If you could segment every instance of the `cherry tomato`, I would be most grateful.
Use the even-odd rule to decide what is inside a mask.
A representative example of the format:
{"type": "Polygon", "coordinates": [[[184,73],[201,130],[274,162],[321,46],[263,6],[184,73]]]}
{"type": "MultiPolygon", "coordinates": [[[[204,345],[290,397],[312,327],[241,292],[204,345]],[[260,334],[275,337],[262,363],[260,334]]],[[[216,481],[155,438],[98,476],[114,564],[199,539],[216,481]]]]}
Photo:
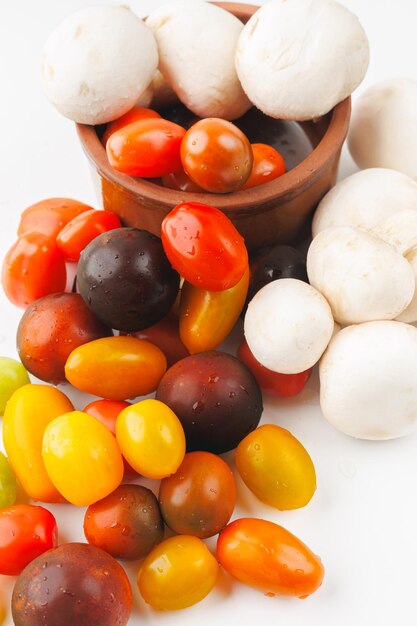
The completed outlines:
{"type": "Polygon", "coordinates": [[[59,492],[70,502],[78,506],[86,506],[96,502],[106,496],[118,487],[123,477],[123,464],[122,457],[114,437],[106,427],[96,419],[89,415],[80,411],[73,411],[55,418],[45,429],[42,446],[42,455],[46,469],[51,480],[59,492]]]}
{"type": "Polygon", "coordinates": [[[193,535],[202,538],[208,538],[218,533],[228,522],[233,512],[236,498],[236,488],[233,473],[227,464],[219,457],[208,452],[193,452],[185,455],[184,460],[175,474],[162,480],[160,485],[159,498],[162,515],[166,524],[176,533],[193,535]]]}
{"type": "Polygon", "coordinates": [[[0,510],[0,574],[16,576],[34,559],[46,551],[57,546],[57,526],[54,516],[44,507],[20,504],[0,510]]]}
{"type": "Polygon", "coordinates": [[[235,286],[223,291],[214,292],[201,289],[185,282],[181,290],[180,313],[180,319],[179,323],[181,340],[188,349],[191,354],[215,349],[226,339],[237,321],[244,305],[249,283],[249,269],[248,267],[242,278],[235,286]]]}
{"type": "Polygon", "coordinates": [[[320,560],[309,548],[296,537],[284,528],[271,522],[259,519],[243,518],[231,523],[220,533],[217,544],[217,556],[222,567],[235,578],[241,582],[271,595],[293,596],[304,598],[318,589],[323,581],[324,569],[320,560]]]}
{"type": "Polygon", "coordinates": [[[3,415],[7,402],[15,391],[22,386],[30,383],[29,377],[25,368],[22,364],[14,359],[7,357],[0,357],[0,415],[3,415]]]}
{"type": "Polygon", "coordinates": [[[181,191],[195,193],[204,193],[205,191],[194,182],[185,172],[182,168],[181,169],[166,175],[162,179],[163,184],[165,187],[181,191]]]}
{"type": "Polygon", "coordinates": [[[4,454],[0,451],[0,509],[11,506],[15,503],[17,495],[17,482],[8,460],[4,454]]]}
{"type": "Polygon", "coordinates": [[[19,238],[6,254],[3,264],[2,273],[2,284],[7,297],[15,305],[24,308],[35,300],[50,293],[64,291],[66,283],[66,271],[64,259],[52,238],[36,232],[29,232],[19,238]]]}
{"type": "Polygon", "coordinates": [[[109,211],[98,211],[94,210],[84,212],[73,219],[61,230],[57,237],[57,245],[66,261],[71,262],[76,262],[79,260],[81,253],[91,241],[104,232],[118,228],[122,226],[118,217],[113,213],[109,211]]]}
{"type": "Polygon", "coordinates": [[[143,562],[139,571],[137,582],[139,590],[144,600],[154,608],[160,610],[179,610],[193,605],[204,599],[215,585],[218,575],[218,565],[216,560],[202,541],[196,537],[184,535],[167,539],[154,548],[143,562]]]}
{"type": "Polygon", "coordinates": [[[149,342],[129,336],[119,336],[99,339],[78,347],[69,355],[65,368],[66,377],[73,386],[82,391],[113,400],[122,400],[148,394],[154,391],[166,369],[166,358],[159,348],[149,342]]]}
{"type": "Polygon", "coordinates": [[[108,124],[102,138],[102,143],[106,146],[107,141],[112,134],[122,128],[132,123],[143,119],[152,118],[162,118],[156,111],[148,108],[135,106],[125,114],[108,124]]]}
{"type": "Polygon", "coordinates": [[[237,469],[241,477],[249,489],[263,502],[281,510],[288,510],[303,507],[310,501],[316,489],[316,476],[313,463],[308,453],[301,443],[288,431],[276,425],[266,424],[258,428],[244,438],[237,447],[235,460],[237,469]]]}
{"type": "Polygon", "coordinates": [[[206,118],[197,122],[186,132],[181,145],[181,159],[183,167],[188,176],[201,188],[214,193],[226,193],[238,190],[247,180],[251,172],[253,160],[252,149],[248,139],[237,126],[226,120],[215,118],[206,118]]]}
{"type": "Polygon", "coordinates": [[[179,360],[189,355],[189,352],[181,340],[179,334],[179,326],[178,317],[172,312],[159,322],[143,330],[132,333],[135,338],[147,340],[160,348],[167,358],[167,363],[169,367],[179,360]]]}
{"type": "Polygon", "coordinates": [[[152,399],[148,399],[137,403],[123,410],[118,417],[116,424],[116,438],[123,455],[132,467],[139,473],[148,478],[160,479],[175,473],[182,462],[185,454],[185,435],[180,422],[172,410],[162,402],[152,399]]]}
{"type": "Polygon", "coordinates": [[[40,201],[24,210],[21,216],[18,231],[18,237],[30,232],[38,232],[55,239],[58,234],[67,223],[83,212],[91,210],[93,208],[74,199],[64,198],[51,198],[40,201]]]}
{"type": "Polygon", "coordinates": [[[282,156],[276,149],[269,145],[260,143],[252,144],[253,160],[252,170],[249,177],[242,188],[247,189],[272,181],[282,175],[286,172],[286,166],[284,158],[282,156]]]}
{"type": "Polygon", "coordinates": [[[177,170],[181,167],[180,150],[181,142],[186,130],[180,126],[162,118],[148,118],[134,122],[114,132],[109,138],[106,145],[107,155],[111,166],[118,171],[134,176],[149,178],[157,178],[177,170]]]}
{"type": "Polygon", "coordinates": [[[19,482],[26,493],[34,500],[45,502],[60,502],[64,499],[51,482],[44,465],[41,452],[43,434],[48,424],[58,416],[73,410],[73,406],[67,397],[59,390],[49,386],[32,384],[23,386],[14,393],[7,405],[4,416],[3,425],[3,442],[12,468],[19,482]]]}
{"type": "Polygon", "coordinates": [[[226,215],[213,206],[197,203],[180,203],[164,218],[162,225],[162,243],[166,254],[172,265],[186,281],[197,287],[212,291],[222,291],[235,286],[242,278],[248,266],[248,255],[243,239],[226,215]]]}
{"type": "Polygon", "coordinates": [[[304,388],[311,375],[312,368],[297,374],[283,374],[272,371],[262,365],[253,355],[245,339],[244,338],[238,349],[237,356],[250,370],[257,380],[262,390],[272,395],[279,397],[291,397],[300,393],[304,388]]]}

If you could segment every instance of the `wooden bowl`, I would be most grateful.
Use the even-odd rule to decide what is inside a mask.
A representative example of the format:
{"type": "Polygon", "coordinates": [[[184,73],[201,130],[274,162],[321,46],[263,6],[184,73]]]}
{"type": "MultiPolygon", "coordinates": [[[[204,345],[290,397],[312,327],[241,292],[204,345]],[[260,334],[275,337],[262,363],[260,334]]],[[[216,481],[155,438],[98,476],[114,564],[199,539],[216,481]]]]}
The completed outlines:
{"type": "MultiPolygon", "coordinates": [[[[77,124],[77,131],[84,150],[93,167],[93,174],[103,208],[115,212],[125,225],[147,230],[159,236],[161,223],[168,212],[176,205],[185,201],[200,202],[215,206],[223,211],[234,223],[244,238],[249,250],[275,243],[295,244],[307,236],[314,210],[321,199],[335,183],[341,150],[348,131],[351,107],[351,100],[347,98],[326,115],[314,121],[299,123],[314,148],[306,158],[282,176],[268,183],[250,189],[227,194],[193,193],[182,192],[163,187],[148,180],[134,178],[116,171],[109,165],[105,150],[94,126],[77,124]]],[[[215,2],[235,15],[245,23],[258,7],[239,3],[215,2]]]]}

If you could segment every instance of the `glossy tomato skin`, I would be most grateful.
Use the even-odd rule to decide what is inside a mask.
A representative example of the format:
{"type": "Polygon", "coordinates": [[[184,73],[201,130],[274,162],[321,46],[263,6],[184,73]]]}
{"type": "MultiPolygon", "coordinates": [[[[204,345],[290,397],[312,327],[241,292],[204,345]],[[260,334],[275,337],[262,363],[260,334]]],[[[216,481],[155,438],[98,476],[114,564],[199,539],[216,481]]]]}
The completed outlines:
{"type": "Polygon", "coordinates": [[[185,172],[182,168],[181,169],[166,175],[162,178],[163,186],[169,188],[181,191],[195,193],[205,193],[205,191],[194,182],[185,172]]]}
{"type": "Polygon", "coordinates": [[[128,560],[137,560],[147,555],[155,545],[162,541],[164,532],[164,526],[157,499],[149,489],[139,485],[121,485],[112,493],[105,498],[88,507],[84,521],[84,532],[88,542],[104,550],[117,559],[128,560]]]}
{"type": "Polygon", "coordinates": [[[213,291],[221,291],[235,286],[241,279],[246,270],[248,263],[248,255],[243,239],[227,216],[216,208],[208,205],[190,202],[177,205],[165,218],[162,224],[162,243],[166,254],[172,265],[186,281],[197,287],[213,291]]]}
{"type": "Polygon", "coordinates": [[[30,383],[30,379],[24,366],[19,362],[9,357],[0,357],[0,415],[3,415],[7,402],[15,391],[22,386],[30,383]]]}
{"type": "Polygon", "coordinates": [[[149,178],[157,178],[180,169],[181,165],[180,150],[181,142],[185,132],[184,128],[167,120],[160,118],[149,118],[139,120],[119,129],[110,136],[106,144],[106,150],[110,165],[115,169],[128,175],[149,178]]]}
{"type": "Polygon", "coordinates": [[[8,460],[6,456],[0,451],[0,510],[7,507],[11,506],[15,503],[17,495],[17,482],[8,460]]]}
{"type": "Polygon", "coordinates": [[[143,119],[152,118],[160,118],[161,116],[154,110],[144,107],[135,106],[125,114],[113,121],[107,124],[105,131],[102,138],[102,142],[105,146],[110,136],[118,130],[132,123],[143,119]]]}
{"type": "Polygon", "coordinates": [[[204,539],[217,534],[228,522],[233,512],[236,498],[236,488],[233,473],[228,465],[219,456],[206,452],[193,452],[185,455],[184,460],[175,474],[161,481],[159,496],[159,500],[164,521],[175,533],[191,535],[204,539]]]}
{"type": "Polygon", "coordinates": [[[173,365],[162,378],[155,397],[169,406],[179,418],[185,431],[188,451],[203,450],[218,454],[228,451],[236,447],[241,440],[258,425],[263,408],[261,391],[257,382],[245,365],[231,355],[222,352],[210,351],[189,356],[173,365]]]}
{"type": "Polygon", "coordinates": [[[46,624],[64,626],[91,626],[95,624],[102,626],[127,626],[132,607],[132,591],[127,577],[122,567],[107,553],[94,546],[78,543],[67,543],[47,552],[36,559],[23,571],[16,582],[12,598],[12,613],[15,626],[41,626],[46,624]]]}
{"type": "Polygon", "coordinates": [[[228,193],[240,189],[247,180],[251,172],[253,160],[252,148],[247,138],[238,127],[226,120],[215,118],[206,118],[195,123],[186,133],[181,144],[181,159],[183,167],[188,176],[201,188],[214,193],[228,193]]]}
{"type": "Polygon", "coordinates": [[[20,359],[29,372],[41,380],[55,384],[65,382],[65,364],[72,351],[79,346],[96,339],[112,335],[112,331],[95,317],[79,294],[71,293],[55,293],[43,297],[35,301],[27,308],[22,317],[17,330],[17,347],[20,359]]]}
{"type": "Polygon", "coordinates": [[[47,294],[64,291],[66,283],[66,270],[64,258],[57,247],[54,239],[37,232],[29,232],[20,237],[8,251],[3,262],[2,275],[2,284],[7,297],[14,304],[19,307],[25,308],[33,301],[47,294]]]}
{"type": "Polygon", "coordinates": [[[203,600],[215,585],[218,575],[218,563],[200,538],[187,535],[181,535],[167,539],[154,548],[142,563],[139,572],[137,582],[139,590],[144,600],[154,608],[158,610],[177,610],[189,607],[203,600]]]}
{"type": "Polygon", "coordinates": [[[253,374],[257,380],[262,390],[276,397],[292,397],[299,394],[304,388],[310,377],[312,372],[312,368],[297,374],[283,374],[272,371],[262,365],[253,355],[245,339],[243,339],[238,349],[237,356],[248,368],[253,374]]]}
{"type": "Polygon", "coordinates": [[[171,312],[159,322],[145,329],[133,333],[133,336],[139,339],[144,339],[152,343],[161,349],[167,359],[168,368],[169,367],[184,357],[188,356],[189,352],[180,338],[179,331],[179,323],[178,316],[171,312]]]}
{"type": "Polygon", "coordinates": [[[217,544],[217,556],[222,567],[235,578],[241,582],[262,591],[268,595],[293,596],[303,598],[315,592],[322,584],[324,569],[320,559],[300,540],[281,526],[265,520],[248,518],[242,518],[231,523],[220,533],[217,544]]]}
{"type": "Polygon", "coordinates": [[[285,161],[281,154],[276,149],[269,145],[259,143],[251,145],[253,154],[253,163],[250,175],[249,177],[241,189],[248,189],[271,181],[283,175],[286,171],[285,161]]]}
{"type": "Polygon", "coordinates": [[[16,576],[34,559],[46,551],[56,546],[58,538],[56,521],[53,515],[43,507],[30,505],[20,504],[0,510],[0,574],[16,576]]]}
{"type": "Polygon", "coordinates": [[[78,262],[82,252],[91,241],[101,234],[108,231],[119,228],[122,226],[118,217],[113,213],[109,211],[102,211],[91,210],[82,213],[69,222],[60,232],[57,237],[57,245],[61,252],[67,262],[78,262]]]}
{"type": "Polygon", "coordinates": [[[67,198],[48,198],[28,207],[22,213],[18,229],[18,237],[30,232],[38,232],[55,239],[65,225],[77,216],[86,211],[92,210],[92,207],[73,199],[67,198]]]}

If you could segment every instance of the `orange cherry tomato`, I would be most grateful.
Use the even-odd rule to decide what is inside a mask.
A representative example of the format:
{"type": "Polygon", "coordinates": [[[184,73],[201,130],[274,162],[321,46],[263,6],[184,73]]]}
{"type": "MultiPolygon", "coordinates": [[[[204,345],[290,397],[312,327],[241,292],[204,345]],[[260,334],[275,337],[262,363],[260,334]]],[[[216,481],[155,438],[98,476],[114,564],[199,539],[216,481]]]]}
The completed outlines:
{"type": "Polygon", "coordinates": [[[252,144],[253,158],[253,166],[249,177],[241,189],[248,189],[268,182],[277,178],[286,172],[286,166],[285,161],[281,154],[274,148],[266,144],[257,143],[259,144],[252,144]]]}
{"type": "Polygon", "coordinates": [[[242,278],[248,266],[248,254],[242,237],[228,217],[217,208],[199,203],[190,202],[177,205],[163,220],[161,234],[163,247],[168,258],[172,265],[186,281],[197,287],[212,291],[222,291],[235,286],[242,278]]]}
{"type": "Polygon", "coordinates": [[[151,109],[143,107],[138,107],[136,106],[120,117],[108,124],[102,138],[102,143],[106,146],[107,141],[112,134],[118,130],[132,123],[143,119],[152,118],[160,118],[161,116],[155,111],[151,109]]]}
{"type": "Polygon", "coordinates": [[[18,236],[22,236],[28,232],[38,232],[50,237],[55,238],[66,224],[79,215],[84,212],[92,209],[92,207],[73,199],[67,198],[49,198],[30,206],[24,210],[21,216],[18,231],[18,236]]]}
{"type": "Polygon", "coordinates": [[[162,179],[163,184],[165,187],[186,192],[199,193],[205,193],[205,191],[193,181],[191,179],[185,172],[182,168],[175,172],[165,175],[162,179]]]}
{"type": "Polygon", "coordinates": [[[139,120],[119,129],[109,137],[106,146],[107,155],[111,166],[118,171],[134,176],[149,178],[157,178],[177,170],[181,167],[180,150],[181,142],[185,132],[184,128],[167,120],[160,118],[150,118],[139,120]]]}
{"type": "Polygon", "coordinates": [[[259,519],[243,518],[231,523],[222,530],[219,536],[217,544],[217,554],[219,562],[226,571],[239,581],[264,592],[268,595],[294,596],[304,598],[316,591],[321,585],[324,574],[324,569],[320,559],[307,546],[291,533],[284,528],[271,522],[259,519]]]}
{"type": "Polygon", "coordinates": [[[229,121],[217,118],[206,118],[195,123],[185,134],[181,146],[181,161],[186,174],[201,188],[214,193],[226,193],[235,191],[241,188],[248,178],[252,168],[253,158],[252,149],[249,141],[242,131],[229,121]]]}
{"type": "Polygon", "coordinates": [[[248,267],[242,278],[235,286],[223,291],[214,292],[201,289],[185,282],[181,290],[180,315],[179,323],[181,340],[188,349],[191,354],[215,349],[226,339],[237,321],[244,306],[249,284],[249,269],[248,267]]]}
{"type": "Polygon", "coordinates": [[[83,213],[76,217],[63,228],[57,237],[57,246],[61,251],[66,261],[75,262],[79,260],[81,253],[91,241],[101,234],[110,230],[116,229],[122,226],[118,217],[113,213],[109,211],[100,211],[92,210],[83,213]]]}
{"type": "Polygon", "coordinates": [[[291,397],[300,393],[304,388],[311,375],[312,368],[297,374],[283,374],[272,371],[262,365],[253,355],[245,339],[244,338],[238,349],[237,356],[250,370],[257,380],[262,390],[272,395],[279,397],[291,397]]]}
{"type": "Polygon", "coordinates": [[[36,232],[29,232],[20,237],[6,254],[3,264],[2,273],[2,284],[7,297],[15,305],[24,308],[37,299],[49,294],[64,291],[66,283],[66,269],[64,259],[53,238],[36,232]]]}
{"type": "Polygon", "coordinates": [[[143,330],[131,334],[138,339],[144,339],[149,341],[161,349],[167,359],[167,363],[168,367],[190,354],[184,344],[181,340],[179,334],[179,324],[178,317],[172,312],[159,322],[143,330]]]}

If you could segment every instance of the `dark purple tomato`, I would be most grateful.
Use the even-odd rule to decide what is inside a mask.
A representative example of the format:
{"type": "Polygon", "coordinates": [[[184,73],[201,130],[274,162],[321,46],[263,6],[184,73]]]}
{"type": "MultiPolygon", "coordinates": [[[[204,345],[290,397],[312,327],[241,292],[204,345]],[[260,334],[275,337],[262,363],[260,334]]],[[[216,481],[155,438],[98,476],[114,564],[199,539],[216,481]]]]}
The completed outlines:
{"type": "Polygon", "coordinates": [[[233,356],[219,351],[210,351],[189,356],[177,362],[163,376],[157,389],[156,398],[169,406],[179,418],[185,431],[188,451],[203,450],[219,454],[235,448],[244,437],[258,425],[263,409],[261,390],[255,378],[245,365],[233,356]]]}
{"type": "Polygon", "coordinates": [[[92,241],[86,248],[81,255],[77,273],[77,283],[79,291],[88,306],[102,322],[113,328],[128,332],[138,331],[155,324],[163,318],[174,305],[179,286],[179,275],[171,266],[162,248],[161,240],[149,232],[132,228],[121,228],[104,233],[92,241]]]}
{"type": "Polygon", "coordinates": [[[162,541],[164,530],[163,522],[157,499],[149,489],[138,485],[121,485],[112,493],[103,499],[88,507],[84,521],[84,532],[88,542],[106,551],[115,558],[125,560],[135,560],[146,556],[156,544],[162,541]]]}
{"type": "Polygon", "coordinates": [[[159,493],[159,500],[163,517],[167,525],[176,533],[196,536],[200,538],[207,538],[219,533],[228,522],[234,510],[236,495],[236,488],[233,473],[227,463],[217,456],[208,452],[192,452],[185,455],[183,462],[175,474],[162,480],[159,493]]]}
{"type": "Polygon", "coordinates": [[[17,330],[17,347],[20,359],[28,371],[41,380],[55,384],[65,381],[65,364],[70,353],[76,348],[85,343],[104,337],[112,335],[112,331],[99,320],[86,305],[84,301],[79,294],[71,293],[57,293],[45,296],[35,301],[27,308],[22,317],[17,330]]]}
{"type": "Polygon", "coordinates": [[[102,626],[125,626],[128,622],[132,607],[132,590],[126,574],[121,566],[108,554],[95,546],[79,543],[68,543],[48,551],[33,561],[25,568],[16,581],[12,598],[12,613],[15,626],[91,626],[96,624],[102,626]]]}

